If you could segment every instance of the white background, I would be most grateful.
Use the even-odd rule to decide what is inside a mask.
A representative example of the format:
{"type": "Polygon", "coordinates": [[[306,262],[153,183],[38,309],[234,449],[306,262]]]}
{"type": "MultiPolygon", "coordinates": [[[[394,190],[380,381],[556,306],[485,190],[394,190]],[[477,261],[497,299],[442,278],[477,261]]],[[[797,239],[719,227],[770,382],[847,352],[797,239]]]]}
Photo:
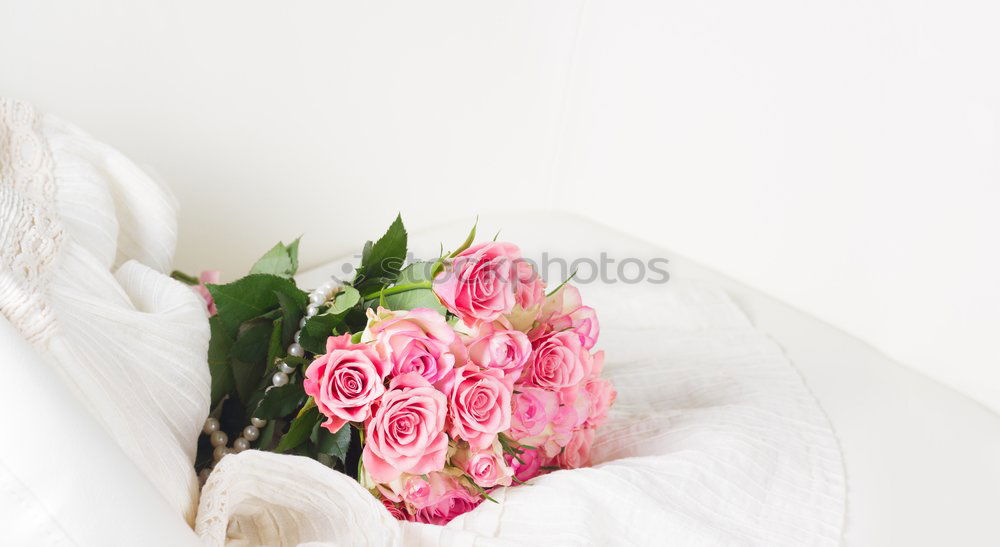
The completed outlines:
{"type": "Polygon", "coordinates": [[[189,270],[216,267],[237,274],[274,241],[303,235],[306,266],[345,253],[383,229],[399,209],[412,229],[493,210],[555,209],[578,212],[696,259],[849,331],[903,362],[1000,410],[1000,219],[1000,10],[991,1],[741,1],[669,2],[622,0],[359,2],[134,1],[64,2],[0,0],[0,93],[27,100],[83,127],[147,167],[173,187],[182,207],[178,265],[189,270]]]}

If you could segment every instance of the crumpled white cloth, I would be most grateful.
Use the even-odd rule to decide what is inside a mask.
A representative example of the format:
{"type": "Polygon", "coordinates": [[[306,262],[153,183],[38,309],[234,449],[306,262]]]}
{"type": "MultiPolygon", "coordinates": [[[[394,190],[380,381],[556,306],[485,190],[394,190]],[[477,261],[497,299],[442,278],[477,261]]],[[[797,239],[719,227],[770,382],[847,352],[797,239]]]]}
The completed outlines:
{"type": "Polygon", "coordinates": [[[250,452],[225,459],[204,489],[198,517],[198,533],[219,543],[225,536],[250,543],[283,544],[316,541],[345,545],[367,541],[371,544],[467,545],[518,544],[543,545],[748,545],[836,545],[840,540],[845,503],[843,468],[839,448],[827,420],[780,348],[756,329],[722,291],[690,282],[673,280],[668,286],[583,286],[583,295],[599,312],[602,323],[600,346],[606,351],[605,373],[619,389],[618,400],[594,444],[594,468],[556,472],[494,494],[499,504],[487,502],[444,527],[393,522],[357,483],[308,459],[250,452]],[[350,531],[379,531],[377,538],[347,535],[350,531]]]}
{"type": "MultiPolygon", "coordinates": [[[[198,495],[198,483],[192,468],[198,435],[209,408],[209,378],[205,356],[209,334],[202,300],[190,290],[167,276],[176,240],[176,206],[170,195],[123,155],[54,117],[36,112],[30,105],[0,97],[0,312],[39,352],[79,400],[174,509],[178,517],[193,525],[198,495]]],[[[59,424],[46,424],[57,436],[59,424]]]]}
{"type": "Polygon", "coordinates": [[[0,159],[30,157],[38,161],[7,161],[0,173],[0,311],[42,354],[181,518],[192,524],[204,543],[291,545],[311,543],[400,545],[589,544],[791,545],[839,543],[844,511],[844,478],[840,453],[828,421],[779,347],[755,328],[725,294],[714,288],[673,279],[667,286],[586,285],[582,296],[599,311],[603,328],[600,345],[607,352],[606,373],[620,391],[608,424],[597,432],[593,468],[556,472],[495,494],[498,504],[487,502],[444,527],[397,522],[354,481],[305,458],[250,451],[223,459],[200,494],[191,468],[197,435],[207,412],[209,379],[205,359],[208,330],[199,299],[190,290],[166,277],[175,240],[175,212],[169,195],[122,156],[54,118],[39,116],[23,104],[0,100],[0,159]]]}

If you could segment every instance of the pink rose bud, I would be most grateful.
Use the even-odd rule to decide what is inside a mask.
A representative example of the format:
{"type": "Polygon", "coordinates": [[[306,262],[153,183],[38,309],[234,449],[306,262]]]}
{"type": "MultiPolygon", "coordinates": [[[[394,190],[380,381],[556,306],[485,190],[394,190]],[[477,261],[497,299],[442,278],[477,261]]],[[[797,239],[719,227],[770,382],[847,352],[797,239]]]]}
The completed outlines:
{"type": "Polygon", "coordinates": [[[497,486],[509,486],[512,481],[513,471],[504,460],[502,450],[499,442],[495,442],[492,446],[485,450],[461,450],[452,457],[452,464],[457,466],[461,469],[479,486],[483,488],[489,488],[497,486]]]}
{"type": "Polygon", "coordinates": [[[517,306],[524,310],[529,310],[541,306],[545,299],[545,292],[546,285],[537,272],[532,264],[526,260],[522,259],[517,261],[516,266],[516,273],[515,298],[517,306]]]}
{"type": "Polygon", "coordinates": [[[446,308],[461,319],[466,325],[471,326],[481,322],[491,322],[510,312],[516,303],[514,288],[518,276],[517,265],[521,260],[520,249],[512,243],[489,242],[473,246],[460,253],[433,281],[433,290],[446,308]]]}
{"type": "Polygon", "coordinates": [[[306,393],[313,398],[320,412],[327,418],[322,426],[331,432],[336,432],[348,421],[360,422],[369,419],[371,406],[385,391],[383,383],[389,372],[389,367],[368,344],[351,344],[349,333],[338,337],[327,338],[326,353],[317,357],[306,370],[303,386],[306,393]]]}
{"type": "Polygon", "coordinates": [[[514,477],[522,483],[543,473],[542,467],[544,457],[538,449],[523,448],[521,453],[515,456],[506,453],[505,458],[514,473],[514,477]]]}
{"type": "Polygon", "coordinates": [[[441,525],[446,524],[456,517],[473,509],[481,502],[482,498],[470,492],[455,478],[443,473],[431,474],[428,478],[432,483],[432,489],[441,489],[442,493],[438,496],[433,503],[416,510],[414,514],[414,521],[423,523],[441,525]]]}
{"type": "Polygon", "coordinates": [[[609,380],[598,377],[585,381],[584,387],[585,391],[589,394],[590,408],[587,419],[584,425],[588,427],[597,427],[603,424],[607,418],[607,412],[616,399],[617,393],[612,384],[609,380]]]}
{"type": "Polygon", "coordinates": [[[560,453],[555,457],[555,464],[561,468],[568,469],[573,469],[588,466],[590,463],[590,454],[591,448],[594,438],[594,430],[589,428],[575,431],[568,443],[560,453]]]}
{"type": "Polygon", "coordinates": [[[404,509],[400,507],[396,504],[386,499],[381,499],[382,503],[391,516],[397,520],[403,521],[407,521],[412,520],[410,516],[404,509]]]}
{"type": "Polygon", "coordinates": [[[364,467],[375,482],[387,483],[396,479],[403,473],[418,475],[440,470],[444,467],[448,444],[448,438],[444,431],[448,408],[448,399],[419,374],[415,372],[394,377],[378,404],[373,416],[366,425],[366,441],[362,457],[364,467]]]}
{"type": "Polygon", "coordinates": [[[216,270],[207,270],[200,273],[199,280],[199,284],[193,287],[205,301],[207,311],[210,317],[216,315],[217,309],[212,296],[205,286],[207,284],[218,284],[220,280],[220,272],[216,270]]]}
{"type": "Polygon", "coordinates": [[[567,284],[552,295],[546,298],[538,317],[538,324],[532,329],[531,338],[537,338],[548,333],[569,330],[577,334],[583,347],[588,350],[592,349],[597,342],[600,332],[600,327],[596,312],[593,308],[583,305],[578,289],[571,285],[567,284]]]}

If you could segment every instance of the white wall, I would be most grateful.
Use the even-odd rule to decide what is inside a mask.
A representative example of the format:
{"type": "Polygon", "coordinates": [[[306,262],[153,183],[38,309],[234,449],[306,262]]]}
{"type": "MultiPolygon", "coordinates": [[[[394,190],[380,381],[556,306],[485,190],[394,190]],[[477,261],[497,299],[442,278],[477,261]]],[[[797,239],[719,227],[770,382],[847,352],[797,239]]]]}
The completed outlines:
{"type": "Polygon", "coordinates": [[[402,210],[411,228],[494,209],[558,208],[581,212],[702,261],[854,333],[895,357],[1000,410],[1000,262],[995,251],[1000,199],[1000,10],[987,0],[836,2],[778,0],[685,2],[583,0],[495,2],[437,1],[164,2],[113,0],[86,3],[0,0],[0,93],[26,99],[75,122],[149,167],[174,186],[183,207],[178,265],[241,271],[265,246],[303,234],[307,264],[347,252],[402,210]]]}

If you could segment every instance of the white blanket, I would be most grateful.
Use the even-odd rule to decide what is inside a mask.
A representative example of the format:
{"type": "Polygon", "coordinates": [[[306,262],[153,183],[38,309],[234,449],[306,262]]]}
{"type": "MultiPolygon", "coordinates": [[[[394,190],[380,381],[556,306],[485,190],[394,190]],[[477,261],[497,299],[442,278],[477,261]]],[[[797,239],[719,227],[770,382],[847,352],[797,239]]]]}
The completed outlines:
{"type": "MultiPolygon", "coordinates": [[[[118,154],[54,119],[38,117],[28,106],[0,100],[0,177],[0,312],[35,346],[162,497],[177,519],[189,521],[205,543],[295,544],[308,542],[447,545],[526,544],[726,544],[791,545],[839,543],[844,511],[844,480],[839,449],[825,417],[780,349],[754,328],[723,292],[676,279],[665,286],[585,286],[582,296],[600,312],[603,329],[600,346],[607,352],[606,372],[620,391],[608,425],[600,430],[594,447],[595,468],[552,473],[494,495],[500,503],[486,503],[444,527],[395,522],[356,482],[308,459],[251,451],[223,459],[199,497],[191,469],[195,440],[207,410],[206,324],[195,295],[166,276],[174,241],[173,209],[167,194],[118,154]],[[30,141],[38,162],[12,161],[26,154],[14,144],[30,141]],[[45,251],[25,258],[25,248],[45,251]]],[[[112,503],[108,500],[78,499],[79,503],[112,503]]],[[[123,506],[123,513],[143,509],[123,506]]]]}

